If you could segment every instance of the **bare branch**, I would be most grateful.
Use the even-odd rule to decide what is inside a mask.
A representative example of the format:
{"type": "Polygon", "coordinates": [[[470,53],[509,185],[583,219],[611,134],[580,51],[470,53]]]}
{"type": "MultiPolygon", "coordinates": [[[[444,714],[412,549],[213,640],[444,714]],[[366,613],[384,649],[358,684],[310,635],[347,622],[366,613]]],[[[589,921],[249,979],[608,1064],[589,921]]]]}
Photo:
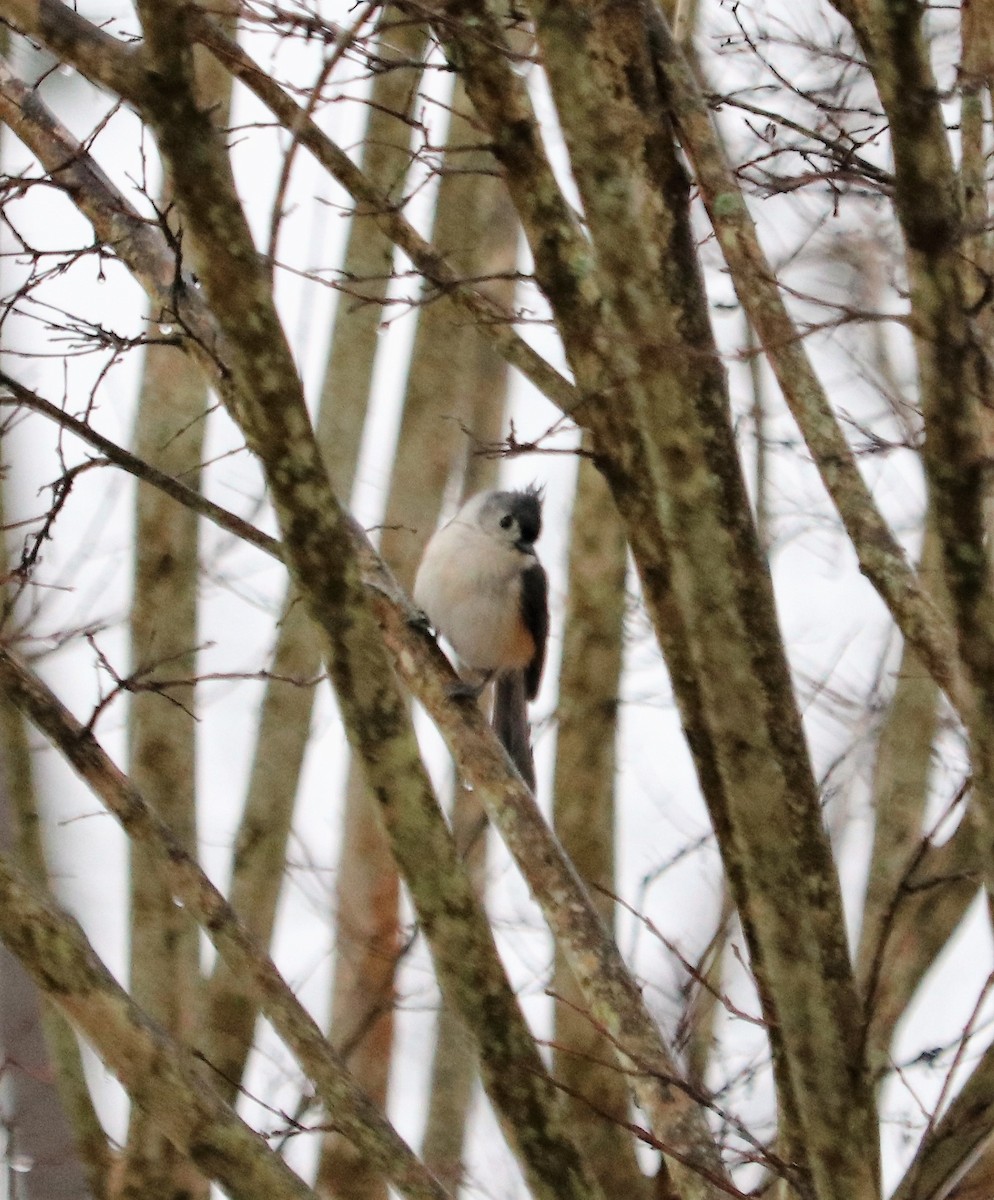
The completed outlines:
{"type": "MultiPolygon", "coordinates": [[[[174,893],[207,932],[223,959],[246,980],[250,980],[260,1006],[312,1080],[332,1119],[392,1181],[403,1194],[415,1200],[443,1200],[444,1193],[377,1109],[361,1094],[316,1025],[268,958],[261,954],[229,905],[87,730],[30,671],[8,651],[0,648],[0,685],[14,704],[52,741],[123,826],[129,836],[147,846],[174,893]]],[[[90,1026],[87,1033],[108,1053],[103,1037],[90,1026]]]]}
{"type": "Polygon", "coordinates": [[[3,0],[0,4],[0,18],[24,34],[44,44],[62,60],[73,65],[83,74],[126,99],[134,101],[144,83],[144,56],[140,45],[131,45],[106,33],[60,0],[3,0]]]}
{"type": "Polygon", "coordinates": [[[903,634],[917,648],[927,668],[964,716],[970,712],[970,697],[962,675],[953,635],[937,606],[908,563],[905,554],[883,518],[863,477],[782,299],[776,275],[761,248],[753,221],[718,137],[704,97],[690,67],[677,46],[659,10],[649,7],[657,68],[665,82],[665,94],[696,175],[705,204],[730,269],[738,297],[762,343],[785,398],[812,453],[813,460],[853,542],[863,571],[883,598],[903,634]]]}
{"type": "MultiPolygon", "coordinates": [[[[56,1006],[87,1037],[136,1100],[166,1132],[175,1145],[238,1200],[255,1200],[261,1193],[277,1200],[313,1200],[314,1194],[205,1083],[188,1050],[170,1039],[128,996],[95,955],[78,924],[18,875],[5,859],[0,859],[0,935],[56,1006]]],[[[4,656],[0,670],[7,687],[6,668],[8,661],[4,656]]]]}
{"type": "Polygon", "coordinates": [[[561,407],[570,411],[579,399],[575,389],[513,331],[514,314],[501,308],[486,295],[465,285],[440,254],[423,239],[389,200],[378,191],[344,153],[289,96],[230,39],[206,18],[198,18],[192,31],[199,41],[240,79],[277,117],[353,197],[362,216],[374,220],[432,283],[480,321],[480,327],[502,355],[540,390],[561,407]]]}

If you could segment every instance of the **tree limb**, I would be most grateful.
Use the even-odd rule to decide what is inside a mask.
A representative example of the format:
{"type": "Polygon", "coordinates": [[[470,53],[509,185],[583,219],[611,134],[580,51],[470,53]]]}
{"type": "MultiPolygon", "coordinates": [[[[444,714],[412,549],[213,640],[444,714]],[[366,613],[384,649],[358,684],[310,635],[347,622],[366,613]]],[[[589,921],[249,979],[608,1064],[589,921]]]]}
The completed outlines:
{"type": "MultiPolygon", "coordinates": [[[[313,1200],[314,1194],[208,1086],[189,1053],[154,1024],[120,987],[94,953],[78,924],[44,897],[0,857],[0,936],[58,1008],[90,1041],[133,1098],[164,1129],[172,1142],[208,1177],[216,1180],[236,1200],[256,1200],[261,1194],[276,1200],[313,1200]]],[[[0,670],[7,685],[5,658],[0,670]]]]}
{"type": "Polygon", "coordinates": [[[873,499],[780,293],[775,274],[762,249],[744,197],[725,154],[705,98],[691,68],[674,39],[659,7],[646,3],[655,62],[664,86],[664,99],[676,123],[683,146],[691,161],[706,209],[725,256],[736,293],[761,343],[789,408],[811,452],[812,459],[850,537],[862,570],[888,607],[901,632],[916,649],[929,671],[964,716],[968,716],[970,699],[952,630],[911,566],[873,499]]]}

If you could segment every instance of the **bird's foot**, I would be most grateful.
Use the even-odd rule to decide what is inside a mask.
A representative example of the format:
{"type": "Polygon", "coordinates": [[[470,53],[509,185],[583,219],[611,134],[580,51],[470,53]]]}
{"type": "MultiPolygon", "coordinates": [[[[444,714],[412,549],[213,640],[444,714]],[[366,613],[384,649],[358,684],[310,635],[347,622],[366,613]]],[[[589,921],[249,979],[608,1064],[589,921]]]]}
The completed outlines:
{"type": "Polygon", "coordinates": [[[406,619],[409,626],[413,629],[426,634],[430,633],[432,627],[428,615],[421,609],[412,608],[408,613],[406,619]]]}

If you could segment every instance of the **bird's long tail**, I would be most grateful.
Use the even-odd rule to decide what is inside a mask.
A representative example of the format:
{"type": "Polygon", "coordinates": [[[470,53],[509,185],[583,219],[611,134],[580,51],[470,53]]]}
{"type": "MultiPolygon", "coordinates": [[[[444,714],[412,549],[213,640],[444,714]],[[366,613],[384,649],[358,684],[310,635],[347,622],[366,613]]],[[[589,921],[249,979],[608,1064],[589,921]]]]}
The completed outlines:
{"type": "Polygon", "coordinates": [[[498,737],[530,789],[535,790],[535,771],[530,739],[524,673],[518,669],[499,676],[496,682],[494,700],[492,723],[498,737]]]}

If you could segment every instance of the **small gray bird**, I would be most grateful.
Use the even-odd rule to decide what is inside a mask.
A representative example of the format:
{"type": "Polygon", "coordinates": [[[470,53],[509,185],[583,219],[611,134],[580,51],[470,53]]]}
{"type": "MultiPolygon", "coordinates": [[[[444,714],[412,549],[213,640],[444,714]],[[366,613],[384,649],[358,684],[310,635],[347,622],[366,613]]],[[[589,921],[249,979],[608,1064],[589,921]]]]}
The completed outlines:
{"type": "Polygon", "coordinates": [[[451,521],[436,532],[427,544],[415,581],[414,598],[438,632],[450,642],[457,655],[461,675],[481,690],[495,678],[493,726],[525,781],[534,791],[535,779],[526,704],[536,696],[544,664],[548,627],[547,576],[533,549],[541,530],[541,490],[532,486],[524,491],[487,491],[468,500],[451,521]]]}

